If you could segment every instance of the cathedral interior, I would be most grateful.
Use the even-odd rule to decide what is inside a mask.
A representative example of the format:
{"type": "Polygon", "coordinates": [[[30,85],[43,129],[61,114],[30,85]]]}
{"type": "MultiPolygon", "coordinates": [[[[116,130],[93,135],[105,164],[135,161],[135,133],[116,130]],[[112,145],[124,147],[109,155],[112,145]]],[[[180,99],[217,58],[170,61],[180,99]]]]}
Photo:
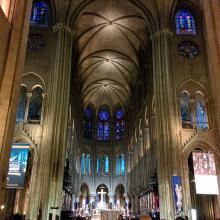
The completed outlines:
{"type": "Polygon", "coordinates": [[[180,216],[192,220],[220,220],[220,99],[220,28],[220,0],[32,0],[0,0],[0,122],[0,220],[24,219],[29,220],[56,220],[75,219],[78,215],[85,219],[98,220],[110,220],[117,219],[118,214],[122,214],[124,219],[138,219],[148,214],[153,219],[172,220],[180,216]]]}

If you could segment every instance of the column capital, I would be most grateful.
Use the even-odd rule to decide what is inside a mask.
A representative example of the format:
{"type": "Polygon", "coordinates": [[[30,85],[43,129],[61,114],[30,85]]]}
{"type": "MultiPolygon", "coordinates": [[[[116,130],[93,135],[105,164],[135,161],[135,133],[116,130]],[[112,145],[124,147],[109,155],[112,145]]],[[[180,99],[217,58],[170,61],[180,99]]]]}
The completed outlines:
{"type": "Polygon", "coordinates": [[[48,95],[48,93],[43,93],[42,96],[44,98],[46,98],[48,95]]]}
{"type": "Polygon", "coordinates": [[[167,28],[163,28],[165,29],[158,30],[150,35],[150,40],[152,41],[156,39],[160,36],[166,35],[167,36],[173,36],[173,32],[169,29],[167,28]]]}
{"type": "Polygon", "coordinates": [[[59,31],[68,33],[73,36],[73,30],[70,30],[72,29],[68,26],[62,23],[57,23],[52,27],[53,31],[54,32],[58,32],[59,31]]]}
{"type": "Polygon", "coordinates": [[[30,99],[32,95],[31,91],[30,93],[29,91],[27,94],[26,92],[27,98],[29,98],[30,99]]]}

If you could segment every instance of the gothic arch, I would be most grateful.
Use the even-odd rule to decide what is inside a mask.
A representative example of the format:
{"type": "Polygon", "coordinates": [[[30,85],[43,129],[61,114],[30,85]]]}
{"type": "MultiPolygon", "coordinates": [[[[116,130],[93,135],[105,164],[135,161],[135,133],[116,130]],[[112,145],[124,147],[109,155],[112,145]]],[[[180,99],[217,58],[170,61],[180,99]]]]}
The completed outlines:
{"type": "Polygon", "coordinates": [[[196,141],[185,146],[185,148],[183,148],[182,153],[183,151],[184,161],[188,158],[190,154],[194,149],[199,147],[200,148],[203,150],[207,151],[211,151],[214,152],[217,158],[219,165],[220,163],[220,154],[215,147],[211,145],[204,141],[198,140],[200,141],[196,141]]]}
{"type": "Polygon", "coordinates": [[[107,180],[103,181],[98,181],[100,182],[96,181],[98,182],[95,186],[95,191],[100,187],[105,186],[108,190],[109,193],[110,191],[111,187],[110,189],[110,184],[108,182],[110,181],[105,181],[107,180]]]}
{"type": "Polygon", "coordinates": [[[199,91],[206,97],[208,96],[208,93],[206,88],[203,84],[198,81],[191,79],[190,79],[183,81],[178,87],[177,92],[178,90],[178,94],[179,94],[183,91],[188,91],[186,92],[191,94],[191,95],[199,91]]]}
{"type": "MultiPolygon", "coordinates": [[[[32,153],[33,158],[31,168],[31,173],[27,174],[28,173],[27,171],[26,176],[28,175],[29,184],[25,185],[24,189],[22,190],[25,190],[25,200],[28,201],[25,207],[24,208],[25,212],[27,212],[28,213],[32,207],[31,208],[31,204],[36,200],[36,198],[40,196],[40,186],[37,182],[36,179],[38,178],[37,173],[38,175],[37,169],[38,171],[38,163],[40,159],[39,156],[39,150],[37,146],[38,145],[35,145],[27,135],[21,134],[17,134],[19,135],[15,135],[13,139],[13,143],[18,143],[21,141],[22,144],[22,141],[28,144],[29,144],[30,148],[33,149],[33,155],[32,153]]],[[[36,206],[35,209],[37,206],[36,204],[36,206]]]]}
{"type": "MultiPolygon", "coordinates": [[[[183,197],[184,202],[186,206],[185,209],[191,210],[193,202],[192,200],[191,193],[191,188],[189,182],[190,182],[189,171],[189,166],[188,162],[190,154],[194,149],[199,148],[202,150],[207,151],[213,152],[215,156],[216,168],[218,183],[220,183],[220,171],[219,167],[220,161],[220,155],[216,148],[213,146],[204,141],[199,140],[187,145],[182,151],[183,159],[183,185],[185,190],[183,192],[184,196],[183,197]]],[[[218,202],[216,198],[216,204],[218,203],[219,206],[219,200],[218,202]]],[[[218,187],[220,191],[220,184],[218,187]]],[[[212,201],[212,205],[214,205],[213,203],[213,199],[212,201]]]]}
{"type": "Polygon", "coordinates": [[[92,155],[92,152],[89,146],[87,146],[83,147],[80,151],[80,155],[83,153],[92,155]]]}
{"type": "Polygon", "coordinates": [[[26,85],[28,89],[29,93],[30,92],[37,86],[40,86],[45,93],[46,91],[46,84],[44,79],[38,74],[34,72],[27,72],[22,75],[22,83],[26,85]]]}
{"type": "Polygon", "coordinates": [[[13,143],[15,143],[23,140],[31,146],[32,149],[33,147],[36,157],[37,158],[38,158],[39,150],[38,148],[31,140],[26,134],[18,134],[14,136],[13,139],[13,143]]]}

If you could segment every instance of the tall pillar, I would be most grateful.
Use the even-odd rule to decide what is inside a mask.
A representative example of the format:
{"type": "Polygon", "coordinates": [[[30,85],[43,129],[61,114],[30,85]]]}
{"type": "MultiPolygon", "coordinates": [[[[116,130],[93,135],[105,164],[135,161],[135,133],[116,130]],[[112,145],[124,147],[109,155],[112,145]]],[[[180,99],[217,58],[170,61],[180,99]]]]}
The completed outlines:
{"type": "Polygon", "coordinates": [[[43,125],[44,118],[45,110],[46,101],[47,93],[43,93],[42,96],[42,107],[40,120],[40,124],[43,125]]]}
{"type": "Polygon", "coordinates": [[[152,42],[153,56],[153,74],[154,86],[155,108],[155,124],[157,135],[156,137],[157,153],[158,179],[159,183],[160,209],[160,215],[161,219],[174,219],[175,214],[173,204],[172,189],[171,180],[173,174],[178,174],[178,168],[179,160],[177,163],[176,154],[178,143],[178,121],[177,107],[175,97],[175,92],[173,83],[172,62],[171,46],[172,38],[172,32],[167,29],[163,29],[155,33],[151,38],[152,42]]]}
{"type": "Polygon", "coordinates": [[[28,119],[29,110],[30,104],[32,93],[26,93],[27,99],[25,110],[24,121],[24,123],[27,123],[28,119]]]}
{"type": "Polygon", "coordinates": [[[146,170],[145,168],[144,170],[144,149],[143,138],[141,135],[139,138],[138,136],[138,140],[139,154],[139,159],[140,157],[138,165],[139,167],[139,184],[141,188],[144,188],[144,177],[146,170]]]}
{"type": "Polygon", "coordinates": [[[50,80],[51,83],[48,89],[48,96],[45,114],[42,147],[43,150],[40,164],[42,173],[43,183],[41,201],[43,208],[43,215],[42,219],[49,219],[49,214],[55,216],[60,216],[62,197],[63,176],[65,163],[65,155],[67,146],[68,132],[68,122],[69,104],[71,69],[72,44],[73,40],[70,29],[62,24],[59,23],[54,26],[54,49],[50,80]]]}
{"type": "MultiPolygon", "coordinates": [[[[5,49],[5,53],[1,54],[0,59],[1,66],[0,71],[0,101],[1,99],[0,108],[0,119],[1,123],[0,130],[0,196],[0,205],[2,208],[6,205],[4,199],[5,201],[6,187],[5,189],[6,181],[7,177],[8,165],[10,154],[11,145],[14,133],[17,109],[17,106],[19,98],[20,83],[24,65],[26,48],[26,45],[28,34],[30,18],[32,2],[31,0],[20,1],[13,8],[13,4],[11,4],[13,11],[13,17],[8,24],[7,18],[1,20],[1,29],[0,38],[5,40],[2,45],[6,45],[5,49]]],[[[4,210],[0,209],[0,219],[2,219],[4,214],[4,210]]]]}

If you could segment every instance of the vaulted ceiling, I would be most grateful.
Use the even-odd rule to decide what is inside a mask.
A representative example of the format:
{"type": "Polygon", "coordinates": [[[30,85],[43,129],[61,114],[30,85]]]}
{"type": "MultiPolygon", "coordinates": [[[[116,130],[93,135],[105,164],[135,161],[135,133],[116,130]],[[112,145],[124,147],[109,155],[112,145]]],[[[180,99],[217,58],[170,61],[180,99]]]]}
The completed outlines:
{"type": "Polygon", "coordinates": [[[78,67],[78,76],[82,84],[81,96],[84,104],[84,107],[91,104],[98,109],[100,106],[107,105],[110,109],[114,109],[114,107],[120,105],[124,108],[128,106],[132,91],[132,87],[136,82],[138,74],[140,74],[140,68],[139,61],[140,51],[146,50],[145,45],[148,35],[148,33],[145,21],[140,12],[129,1],[121,0],[110,0],[106,1],[100,0],[96,0],[87,7],[86,7],[79,20],[77,28],[77,38],[76,43],[79,56],[78,67]]]}

